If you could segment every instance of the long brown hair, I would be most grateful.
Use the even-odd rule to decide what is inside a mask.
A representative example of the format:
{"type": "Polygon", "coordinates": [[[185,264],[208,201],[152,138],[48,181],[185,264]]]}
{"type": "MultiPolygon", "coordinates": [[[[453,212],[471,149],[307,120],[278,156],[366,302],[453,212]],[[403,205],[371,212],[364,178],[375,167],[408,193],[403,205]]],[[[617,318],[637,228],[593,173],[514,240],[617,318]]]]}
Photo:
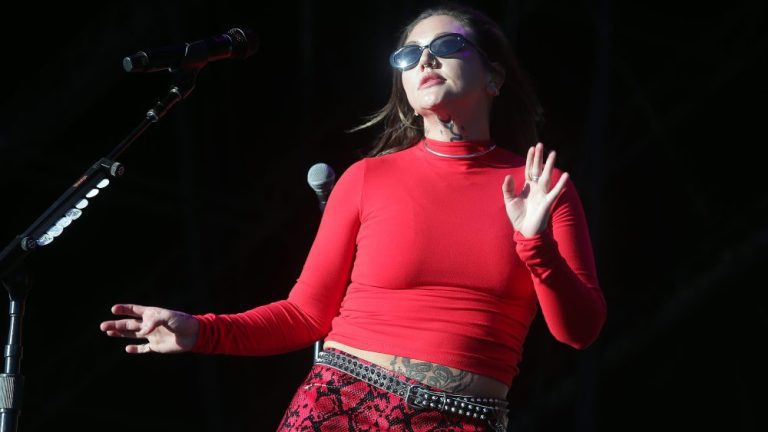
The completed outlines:
{"type": "MultiPolygon", "coordinates": [[[[432,16],[446,15],[455,19],[474,35],[474,43],[487,54],[486,67],[491,63],[497,63],[502,66],[505,72],[505,78],[500,94],[494,99],[490,122],[491,138],[501,146],[522,149],[536,143],[538,134],[538,126],[542,118],[542,111],[533,89],[514,56],[509,41],[497,24],[483,13],[465,6],[454,4],[448,4],[439,7],[427,9],[402,30],[397,47],[402,46],[413,29],[419,22],[432,16]]],[[[389,100],[383,108],[366,118],[366,122],[350,131],[355,131],[383,123],[384,131],[377,137],[366,156],[378,156],[402,150],[414,145],[424,136],[423,123],[415,114],[408,102],[402,82],[402,72],[393,69],[392,87],[389,100]]]]}

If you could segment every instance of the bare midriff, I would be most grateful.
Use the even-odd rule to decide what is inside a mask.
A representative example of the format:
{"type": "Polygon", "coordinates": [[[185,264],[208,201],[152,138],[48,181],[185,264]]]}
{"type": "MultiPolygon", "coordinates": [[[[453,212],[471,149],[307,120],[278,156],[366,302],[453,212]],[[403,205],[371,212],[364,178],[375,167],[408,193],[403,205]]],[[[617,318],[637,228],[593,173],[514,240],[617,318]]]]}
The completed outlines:
{"type": "Polygon", "coordinates": [[[389,370],[395,371],[426,384],[440,389],[447,392],[479,397],[491,397],[505,399],[510,387],[499,381],[489,377],[442,365],[421,360],[359,349],[331,340],[326,340],[323,345],[324,349],[333,348],[343,351],[389,370]]]}

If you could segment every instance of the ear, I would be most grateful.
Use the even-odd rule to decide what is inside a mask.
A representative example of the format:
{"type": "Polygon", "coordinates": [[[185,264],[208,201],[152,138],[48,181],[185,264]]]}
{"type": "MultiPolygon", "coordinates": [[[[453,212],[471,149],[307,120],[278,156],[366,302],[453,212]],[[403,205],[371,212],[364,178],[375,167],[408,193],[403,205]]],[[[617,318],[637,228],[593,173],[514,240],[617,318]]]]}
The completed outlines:
{"type": "Polygon", "coordinates": [[[489,69],[487,75],[487,92],[492,96],[498,96],[501,88],[504,82],[505,74],[505,70],[501,64],[497,62],[493,62],[489,64],[489,69]]]}

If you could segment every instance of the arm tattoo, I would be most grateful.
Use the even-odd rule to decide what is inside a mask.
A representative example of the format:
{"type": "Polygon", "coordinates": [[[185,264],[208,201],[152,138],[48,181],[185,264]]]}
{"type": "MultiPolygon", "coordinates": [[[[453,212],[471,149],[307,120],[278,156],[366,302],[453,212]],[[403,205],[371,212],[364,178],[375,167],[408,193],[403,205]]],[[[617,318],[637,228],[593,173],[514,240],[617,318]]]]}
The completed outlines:
{"type": "MultiPolygon", "coordinates": [[[[444,127],[449,130],[451,134],[450,141],[459,141],[463,140],[463,135],[458,132],[459,131],[453,130],[456,128],[456,124],[452,120],[444,121],[438,119],[443,126],[444,127]]],[[[460,126],[459,129],[463,129],[460,126]]]]}
{"type": "Polygon", "coordinates": [[[470,387],[475,382],[476,377],[469,372],[451,368],[442,365],[418,361],[413,361],[408,358],[395,356],[390,363],[392,370],[422,382],[426,384],[443,390],[449,392],[460,392],[470,387]]]}

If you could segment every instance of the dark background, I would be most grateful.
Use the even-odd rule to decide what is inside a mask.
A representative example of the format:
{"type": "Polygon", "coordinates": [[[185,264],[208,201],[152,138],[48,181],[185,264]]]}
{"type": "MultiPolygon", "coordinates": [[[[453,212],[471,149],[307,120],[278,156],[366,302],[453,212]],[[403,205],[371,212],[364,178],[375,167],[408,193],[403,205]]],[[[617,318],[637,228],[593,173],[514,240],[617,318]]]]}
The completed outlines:
{"type": "MultiPolygon", "coordinates": [[[[167,74],[128,75],[121,68],[122,58],[139,50],[211,37],[239,25],[255,28],[262,42],[258,52],[248,60],[211,63],[201,72],[194,93],[139,139],[120,159],[128,173],[99,196],[58,240],[27,259],[34,282],[25,315],[23,372],[26,377],[20,427],[25,431],[74,429],[227,431],[274,430],[290,397],[311,366],[311,349],[267,358],[184,355],[129,356],[122,351],[125,341],[107,338],[97,328],[115,302],[157,305],[194,313],[239,311],[285,297],[300,272],[319,220],[316,197],[305,182],[309,166],[323,160],[341,174],[369,144],[375,132],[345,133],[387,100],[391,74],[386,61],[400,29],[431,1],[305,2],[104,2],[97,4],[23,2],[3,7],[0,103],[0,240],[3,247],[35,220],[85,169],[116,146],[172,83],[167,74]]],[[[766,372],[762,350],[768,329],[764,271],[768,262],[765,177],[762,171],[768,41],[765,1],[686,2],[530,0],[474,2],[503,26],[536,86],[547,115],[541,141],[559,152],[558,166],[570,172],[583,198],[610,316],[599,341],[583,352],[555,343],[538,317],[527,341],[520,373],[511,390],[513,431],[764,430],[766,372]]]]}

